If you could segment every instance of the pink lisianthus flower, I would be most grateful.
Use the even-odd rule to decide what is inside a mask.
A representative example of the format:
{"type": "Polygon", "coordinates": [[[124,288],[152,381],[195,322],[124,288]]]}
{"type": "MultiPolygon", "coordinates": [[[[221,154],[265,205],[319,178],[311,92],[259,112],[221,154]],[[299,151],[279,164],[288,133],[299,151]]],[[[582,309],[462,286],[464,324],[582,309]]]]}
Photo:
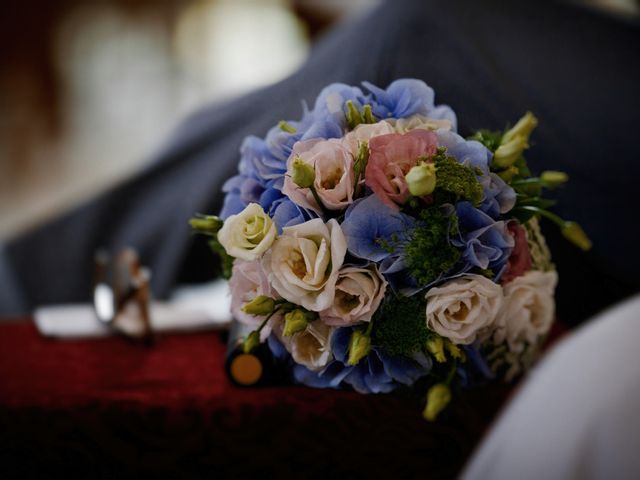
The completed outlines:
{"type": "Polygon", "coordinates": [[[515,244],[511,254],[508,260],[506,269],[502,276],[501,283],[505,284],[524,274],[531,269],[532,265],[531,257],[528,246],[526,230],[516,221],[510,221],[507,225],[508,232],[514,237],[515,244]]]}
{"type": "Polygon", "coordinates": [[[302,188],[294,183],[291,177],[293,159],[298,158],[314,168],[315,177],[314,182],[314,187],[324,207],[330,210],[340,210],[345,208],[353,202],[354,182],[354,159],[352,155],[339,139],[319,140],[315,139],[298,142],[294,145],[292,153],[288,160],[287,169],[282,192],[298,205],[322,215],[322,209],[316,201],[310,188],[302,188]]]}
{"type": "Polygon", "coordinates": [[[369,143],[370,153],[365,173],[366,185],[387,205],[396,210],[409,199],[410,194],[405,177],[409,170],[417,164],[419,160],[428,158],[436,154],[437,144],[437,138],[434,132],[420,129],[404,134],[390,134],[378,136],[371,139],[369,143]]]}
{"type": "MultiPolygon", "coordinates": [[[[242,308],[245,304],[251,301],[256,297],[262,295],[274,298],[281,298],[272,288],[265,271],[261,260],[246,261],[241,259],[235,259],[233,264],[232,275],[229,281],[229,285],[231,296],[231,310],[233,317],[242,323],[258,327],[264,319],[264,316],[256,316],[245,313],[242,308]]],[[[270,325],[266,325],[261,332],[261,337],[264,341],[271,331],[270,325]]]]}

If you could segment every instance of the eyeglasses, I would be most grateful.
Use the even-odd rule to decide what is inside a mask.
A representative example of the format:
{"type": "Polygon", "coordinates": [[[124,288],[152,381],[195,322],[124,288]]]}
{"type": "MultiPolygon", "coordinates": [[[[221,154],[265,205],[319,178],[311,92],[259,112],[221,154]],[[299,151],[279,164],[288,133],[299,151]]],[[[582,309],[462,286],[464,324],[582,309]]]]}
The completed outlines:
{"type": "Polygon", "coordinates": [[[147,344],[152,344],[154,339],[151,325],[149,308],[150,300],[150,283],[151,274],[150,270],[142,266],[136,251],[130,248],[125,248],[117,253],[113,259],[107,251],[101,250],[96,253],[94,259],[93,301],[95,313],[98,319],[109,327],[131,339],[142,341],[147,344]]]}

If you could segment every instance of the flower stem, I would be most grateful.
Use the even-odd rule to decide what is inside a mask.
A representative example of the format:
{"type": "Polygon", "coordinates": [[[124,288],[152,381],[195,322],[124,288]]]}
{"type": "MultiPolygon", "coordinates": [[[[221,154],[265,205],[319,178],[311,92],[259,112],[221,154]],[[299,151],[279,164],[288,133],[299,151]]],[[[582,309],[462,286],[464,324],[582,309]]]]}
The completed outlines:
{"type": "Polygon", "coordinates": [[[309,188],[315,200],[318,204],[320,208],[325,215],[328,213],[326,208],[320,198],[314,185],[311,185],[309,188]]]}

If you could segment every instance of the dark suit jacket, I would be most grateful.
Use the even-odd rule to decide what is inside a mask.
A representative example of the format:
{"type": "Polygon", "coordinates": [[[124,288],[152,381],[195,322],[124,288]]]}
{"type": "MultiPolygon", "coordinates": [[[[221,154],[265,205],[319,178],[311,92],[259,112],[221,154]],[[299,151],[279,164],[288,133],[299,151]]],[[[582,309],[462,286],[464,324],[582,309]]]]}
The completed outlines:
{"type": "Polygon", "coordinates": [[[240,142],[246,134],[262,135],[279,119],[295,119],[301,116],[300,99],[311,103],[322,87],[334,80],[356,85],[364,79],[383,87],[398,77],[420,77],[436,90],[436,102],[449,104],[457,113],[462,135],[480,127],[499,129],[531,109],[541,120],[528,155],[532,170],[556,169],[568,172],[572,181],[557,194],[559,215],[579,221],[591,236],[595,247],[585,255],[564,241],[551,224],[544,226],[560,275],[558,302],[560,318],[575,324],[605,306],[639,289],[637,242],[639,237],[640,148],[637,140],[640,123],[640,39],[638,23],[616,19],[575,6],[547,1],[396,0],[385,3],[365,17],[337,28],[320,41],[301,70],[284,81],[223,106],[206,107],[186,120],[168,141],[164,149],[146,170],[104,195],[42,227],[10,242],[0,254],[0,312],[23,311],[41,303],[79,301],[89,299],[92,254],[99,245],[114,249],[128,244],[137,248],[153,271],[154,294],[164,297],[177,282],[205,280],[211,276],[214,262],[204,243],[191,236],[186,222],[194,212],[217,212],[221,205],[221,185],[236,170],[240,142]]]}

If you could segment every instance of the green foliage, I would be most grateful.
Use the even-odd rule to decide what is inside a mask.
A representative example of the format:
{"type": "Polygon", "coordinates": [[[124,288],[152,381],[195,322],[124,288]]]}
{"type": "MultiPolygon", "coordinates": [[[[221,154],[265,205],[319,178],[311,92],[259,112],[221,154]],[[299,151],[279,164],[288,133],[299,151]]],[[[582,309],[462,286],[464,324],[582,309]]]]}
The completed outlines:
{"type": "Polygon", "coordinates": [[[425,314],[426,304],[422,295],[416,295],[412,297],[395,297],[391,296],[386,298],[373,320],[372,341],[390,355],[403,355],[407,356],[422,350],[429,335],[426,326],[425,314]]]}
{"type": "Polygon", "coordinates": [[[449,270],[460,258],[460,252],[448,242],[449,233],[457,231],[457,219],[455,215],[447,216],[438,207],[432,207],[420,211],[420,221],[417,228],[413,232],[410,240],[405,249],[407,266],[411,275],[421,284],[425,285],[435,280],[443,273],[449,270]]]}
{"type": "Polygon", "coordinates": [[[461,200],[468,200],[477,206],[482,200],[483,196],[483,190],[481,185],[476,178],[476,173],[473,169],[461,164],[455,158],[445,155],[444,151],[440,151],[434,158],[436,167],[436,187],[434,193],[434,199],[437,204],[448,203],[455,203],[461,200]]]}
{"type": "Polygon", "coordinates": [[[500,145],[501,140],[503,136],[503,132],[499,131],[492,131],[484,129],[481,129],[468,138],[468,140],[475,140],[480,142],[492,152],[494,152],[500,145]]]}
{"type": "Polygon", "coordinates": [[[214,235],[209,241],[209,245],[213,252],[219,256],[220,260],[220,264],[221,274],[223,278],[228,279],[231,277],[233,262],[234,258],[227,254],[224,248],[217,239],[214,235]]]}

